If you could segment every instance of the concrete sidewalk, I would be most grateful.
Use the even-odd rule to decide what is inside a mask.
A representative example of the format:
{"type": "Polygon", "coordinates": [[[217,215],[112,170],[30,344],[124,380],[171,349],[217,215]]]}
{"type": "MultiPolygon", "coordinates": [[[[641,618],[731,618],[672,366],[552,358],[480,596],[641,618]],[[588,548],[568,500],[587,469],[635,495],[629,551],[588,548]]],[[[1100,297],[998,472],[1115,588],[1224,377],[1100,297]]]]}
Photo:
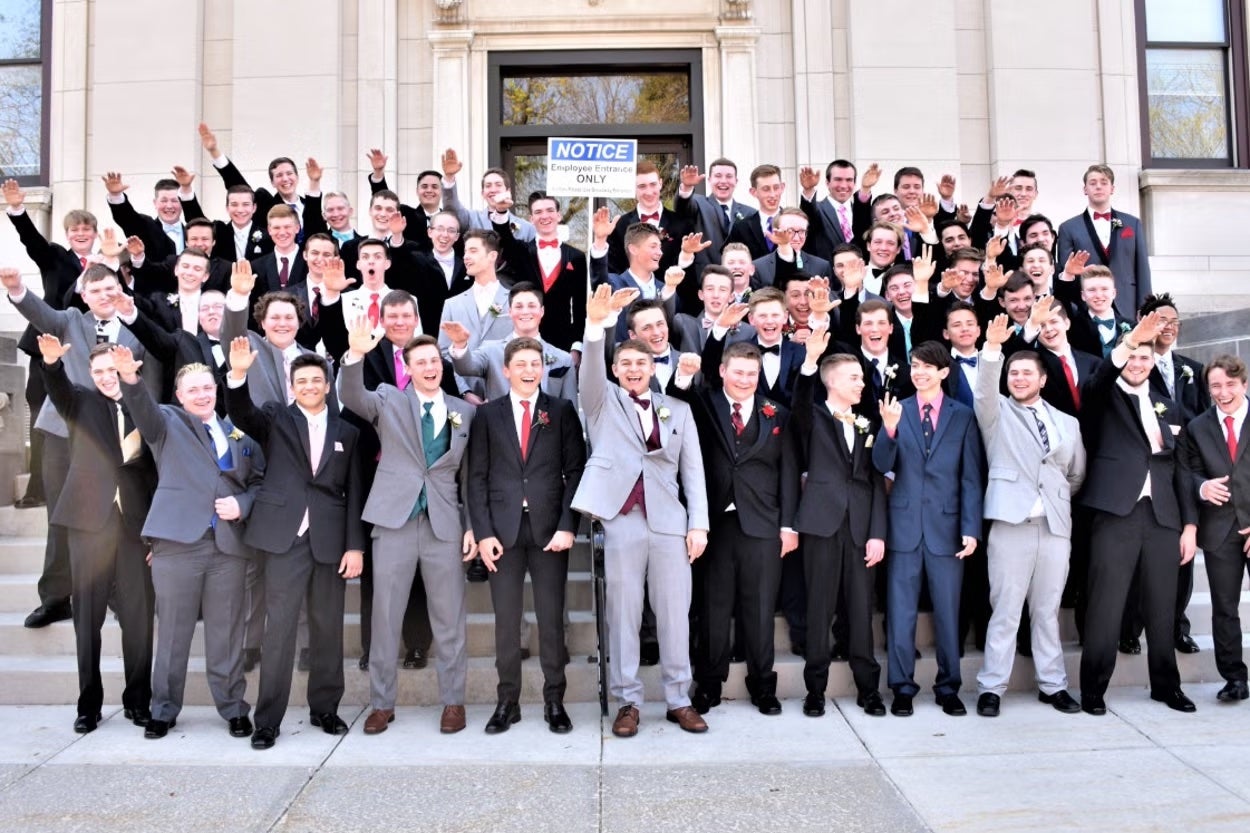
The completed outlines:
{"type": "Polygon", "coordinates": [[[305,713],[292,709],[275,748],[259,753],[230,735],[211,707],[189,707],[167,739],[150,742],[113,707],[97,731],[83,737],[72,733],[73,707],[0,706],[0,828],[7,833],[128,833],[418,831],[606,833],[864,831],[1245,831],[1250,825],[1250,781],[1244,776],[1250,739],[1250,704],[1216,704],[1217,685],[1190,685],[1187,691],[1200,708],[1194,716],[1172,712],[1136,687],[1110,690],[1108,716],[1063,715],[1024,694],[1008,694],[999,719],[946,717],[929,699],[918,699],[914,718],[868,718],[848,699],[838,699],[821,720],[803,717],[799,701],[786,700],[782,717],[763,717],[745,702],[727,702],[709,715],[710,732],[695,737],[664,721],[662,705],[646,705],[638,738],[614,739],[594,704],[573,704],[574,732],[563,737],[548,733],[538,706],[523,706],[523,720],[503,736],[487,737],[481,730],[492,709],[470,706],[468,730],[452,737],[437,733],[438,708],[401,708],[391,729],[377,738],[362,734],[363,712],[344,714],[353,731],[337,739],[307,726],[305,713]]]}

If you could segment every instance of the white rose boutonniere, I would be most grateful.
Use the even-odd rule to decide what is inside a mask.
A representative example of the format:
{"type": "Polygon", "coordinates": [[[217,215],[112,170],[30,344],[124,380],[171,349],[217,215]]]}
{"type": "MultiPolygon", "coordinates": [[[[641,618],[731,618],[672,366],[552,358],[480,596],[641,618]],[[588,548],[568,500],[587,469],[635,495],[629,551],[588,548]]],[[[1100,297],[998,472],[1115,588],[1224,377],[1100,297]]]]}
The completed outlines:
{"type": "Polygon", "coordinates": [[[892,380],[895,378],[898,368],[897,362],[896,364],[887,365],[882,372],[883,378],[886,380],[892,380]]]}
{"type": "Polygon", "coordinates": [[[488,312],[492,318],[497,318],[503,315],[503,307],[497,303],[495,303],[488,308],[488,312]]]}
{"type": "Polygon", "coordinates": [[[661,406],[657,409],[656,413],[661,422],[666,422],[670,418],[671,414],[670,410],[666,406],[661,406]]]}
{"type": "Polygon", "coordinates": [[[869,422],[866,417],[860,415],[855,418],[853,423],[855,427],[860,434],[867,434],[869,427],[869,422]]]}
{"type": "Polygon", "coordinates": [[[449,411],[447,417],[449,423],[455,428],[460,428],[463,423],[463,417],[459,412],[449,411]]]}
{"type": "Polygon", "coordinates": [[[557,359],[554,355],[550,354],[544,354],[543,359],[545,365],[549,366],[553,365],[557,363],[557,359]]]}
{"type": "Polygon", "coordinates": [[[169,293],[166,297],[167,303],[175,307],[179,306],[179,295],[176,293],[169,293]]]}
{"type": "Polygon", "coordinates": [[[1117,217],[1113,217],[1110,222],[1111,222],[1111,229],[1119,229],[1123,227],[1123,222],[1117,217]]]}
{"type": "Polygon", "coordinates": [[[1160,402],[1154,404],[1154,411],[1156,415],[1162,417],[1168,410],[1167,406],[1164,403],[1160,402]]]}
{"type": "Polygon", "coordinates": [[[1192,381],[1195,375],[1193,369],[1189,365],[1184,365],[1181,369],[1182,375],[1184,379],[1192,381]]]}
{"type": "Polygon", "coordinates": [[[1126,333],[1131,332],[1132,326],[1127,322],[1122,322],[1120,325],[1120,333],[1126,333]]]}
{"type": "Polygon", "coordinates": [[[251,237],[252,241],[258,243],[263,239],[263,234],[260,230],[253,232],[251,237]]]}
{"type": "Polygon", "coordinates": [[[227,437],[232,440],[239,441],[243,439],[245,435],[242,431],[237,428],[233,428],[227,437]]]}

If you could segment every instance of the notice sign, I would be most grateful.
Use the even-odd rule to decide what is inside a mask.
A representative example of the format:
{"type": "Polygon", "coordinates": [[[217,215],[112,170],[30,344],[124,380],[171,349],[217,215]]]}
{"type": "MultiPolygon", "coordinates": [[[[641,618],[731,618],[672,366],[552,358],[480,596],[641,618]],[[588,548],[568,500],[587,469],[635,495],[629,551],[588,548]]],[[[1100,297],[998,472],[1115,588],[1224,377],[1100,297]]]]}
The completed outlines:
{"type": "Polygon", "coordinates": [[[635,196],[637,141],[633,140],[549,137],[548,142],[547,193],[553,196],[572,196],[630,198],[635,196]]]}

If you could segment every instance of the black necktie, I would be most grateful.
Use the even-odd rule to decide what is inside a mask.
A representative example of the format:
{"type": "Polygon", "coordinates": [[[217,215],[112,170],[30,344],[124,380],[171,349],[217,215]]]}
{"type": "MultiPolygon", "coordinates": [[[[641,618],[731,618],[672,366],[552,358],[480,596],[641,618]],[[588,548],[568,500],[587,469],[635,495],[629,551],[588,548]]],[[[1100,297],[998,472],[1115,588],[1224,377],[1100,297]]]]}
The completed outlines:
{"type": "Polygon", "coordinates": [[[880,365],[880,360],[876,358],[872,358],[870,361],[873,368],[872,377],[872,381],[875,389],[879,394],[882,389],[883,385],[883,378],[880,365]]]}
{"type": "Polygon", "coordinates": [[[932,439],[935,432],[934,425],[932,421],[932,412],[933,408],[932,404],[925,404],[922,409],[922,430],[925,443],[925,450],[926,456],[930,453],[932,439]]]}
{"type": "Polygon", "coordinates": [[[730,216],[730,205],[722,205],[722,226],[723,232],[727,235],[731,229],[732,219],[730,216]]]}

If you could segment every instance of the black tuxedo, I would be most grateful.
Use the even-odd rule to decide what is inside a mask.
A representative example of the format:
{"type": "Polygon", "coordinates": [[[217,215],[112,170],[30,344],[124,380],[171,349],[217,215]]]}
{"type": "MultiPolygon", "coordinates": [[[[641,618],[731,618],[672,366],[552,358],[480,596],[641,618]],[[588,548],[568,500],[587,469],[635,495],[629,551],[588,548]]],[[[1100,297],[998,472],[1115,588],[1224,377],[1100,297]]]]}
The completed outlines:
{"type": "MultiPolygon", "coordinates": [[[[256,216],[260,218],[262,223],[266,223],[269,210],[275,206],[287,204],[280,195],[262,187],[253,189],[256,208],[256,216]]],[[[297,221],[301,228],[298,239],[302,243],[306,236],[304,229],[309,217],[321,217],[320,197],[316,199],[311,206],[306,198],[300,198],[300,204],[290,206],[297,212],[297,221]]],[[[233,161],[227,160],[226,164],[218,170],[227,189],[236,185],[251,186],[234,164],[233,161]]]]}
{"type": "Polygon", "coordinates": [[[693,674],[700,688],[715,697],[729,674],[730,622],[736,607],[741,621],[747,656],[747,684],[752,696],[776,694],[773,614],[782,571],[779,536],[781,527],[791,527],[798,498],[798,470],[788,437],[789,410],[759,392],[744,409],[745,425],[740,435],[733,426],[730,402],[721,389],[719,374],[712,369],[701,376],[706,383],[683,391],[671,380],[668,393],[689,403],[697,427],[707,486],[710,528],[707,557],[696,571],[698,635],[693,674]]]}
{"type": "MultiPolygon", "coordinates": [[[[142,240],[147,256],[157,260],[162,260],[177,255],[175,244],[165,233],[163,223],[157,218],[139,213],[125,194],[122,203],[109,203],[111,215],[126,237],[136,236],[142,240]]],[[[185,242],[186,228],[185,223],[180,223],[185,242]]]]}
{"type": "Polygon", "coordinates": [[[742,243],[748,247],[753,260],[765,257],[774,250],[764,234],[758,213],[736,221],[731,228],[727,242],[735,242],[742,243]]]}
{"type": "Polygon", "coordinates": [[[1057,275],[1054,281],[1054,296],[1067,304],[1071,326],[1069,330],[1068,340],[1074,349],[1105,358],[1111,351],[1123,333],[1132,330],[1133,323],[1119,313],[1114,304],[1112,308],[1116,332],[1112,341],[1106,344],[1103,343],[1100,329],[1093,319],[1087,306],[1080,296],[1080,279],[1069,281],[1059,280],[1057,275]]]}
{"type": "MultiPolygon", "coordinates": [[[[398,209],[408,223],[405,232],[407,242],[413,245],[416,251],[429,252],[433,250],[433,242],[429,236],[428,231],[432,223],[434,215],[427,214],[421,205],[413,206],[401,203],[398,209]]],[[[375,183],[371,176],[367,178],[372,194],[389,189],[385,177],[375,183]]],[[[458,238],[454,247],[458,256],[463,253],[463,240],[458,238]]],[[[465,228],[461,232],[469,230],[465,228]]]]}
{"type": "Polygon", "coordinates": [[[564,596],[568,570],[568,551],[543,552],[556,531],[576,533],[578,518],[570,507],[585,465],[586,448],[575,404],[539,391],[532,407],[527,449],[522,448],[510,395],[487,402],[476,410],[467,450],[469,479],[466,500],[473,532],[479,541],[494,536],[504,549],[489,580],[495,613],[496,666],[499,674],[498,701],[518,702],[521,694],[521,660],[519,642],[526,571],[531,577],[544,680],[544,701],[562,702],[565,693],[564,596]]]}
{"type": "MultiPolygon", "coordinates": [[[[661,231],[662,255],[656,274],[660,276],[671,266],[676,265],[681,253],[682,237],[695,232],[695,226],[689,215],[666,209],[661,212],[659,223],[661,231]]],[[[628,255],[624,242],[625,233],[630,226],[640,222],[638,209],[622,214],[608,239],[608,266],[611,273],[619,273],[627,271],[629,266],[628,255]]],[[[696,263],[706,262],[706,257],[696,254],[696,263]]]]}
{"type": "Polygon", "coordinates": [[[1149,382],[1151,391],[1158,396],[1171,399],[1181,408],[1183,420],[1186,424],[1211,407],[1212,403],[1204,378],[1204,367],[1201,363],[1172,351],[1174,396],[1170,395],[1162,374],[1157,365],[1151,372],[1149,382]]]}
{"type": "Polygon", "coordinates": [[[138,445],[132,459],[124,459],[117,420],[120,409],[127,434],[134,430],[127,411],[118,403],[95,390],[72,384],[61,362],[45,367],[48,395],[69,426],[69,469],[50,521],[68,529],[69,557],[71,567],[73,620],[77,647],[79,686],[78,715],[94,718],[101,708],[103,693],[100,672],[101,632],[111,597],[122,632],[125,680],[122,702],[127,709],[147,709],[150,705],[154,597],[150,575],[144,560],[148,550],[140,535],[157,482],[153,457],[145,444],[138,445]]]}
{"type": "MultiPolygon", "coordinates": [[[[323,195],[316,196],[305,196],[303,206],[303,239],[307,240],[312,234],[321,233],[334,236],[332,230],[328,227],[323,214],[323,195]]],[[[359,232],[353,230],[353,235],[350,241],[339,241],[337,237],[334,238],[340,250],[340,257],[343,248],[364,238],[359,232]]]]}
{"type": "MultiPolygon", "coordinates": [[[[40,271],[43,288],[42,296],[50,306],[56,309],[64,309],[64,299],[67,293],[73,292],[77,280],[83,269],[82,263],[77,255],[59,244],[49,242],[36,228],[31,220],[28,211],[17,215],[8,215],[28,256],[40,271]]],[[[38,333],[31,325],[27,325],[18,347],[36,360],[40,355],[35,337],[38,333]]]]}
{"type": "MultiPolygon", "coordinates": [[[[432,251],[423,252],[410,250],[397,259],[401,270],[409,270],[412,276],[411,282],[415,290],[412,294],[417,298],[420,317],[424,331],[436,335],[446,301],[470,289],[474,281],[465,271],[462,259],[458,255],[455,260],[450,284],[442,267],[432,251]]],[[[393,262],[391,269],[397,269],[397,263],[393,262]]]]}
{"type": "MultiPolygon", "coordinates": [[[[135,291],[142,294],[153,293],[176,293],[179,288],[174,272],[177,255],[168,255],[161,261],[146,256],[143,265],[139,267],[131,266],[135,291]]],[[[209,277],[201,287],[202,291],[214,290],[226,293],[230,288],[231,262],[223,260],[210,253],[209,264],[209,277]]]]}
{"type": "Polygon", "coordinates": [[[311,714],[336,713],[344,690],[342,628],[346,584],[338,573],[340,561],[348,550],[364,551],[365,535],[360,519],[364,498],[357,452],[358,431],[327,404],[324,441],[317,461],[312,459],[309,421],[299,406],[272,402],[254,406],[245,380],[241,387],[227,389],[226,398],[232,422],[263,445],[267,467],[249,517],[244,541],[264,557],[266,620],[262,640],[260,692],[255,715],[257,728],[279,727],[289,701],[299,613],[306,597],[311,657],[307,696],[311,714]],[[300,536],[299,531],[306,515],[309,528],[300,536]]]}
{"type": "MultiPolygon", "coordinates": [[[[779,370],[775,381],[770,386],[762,367],[760,373],[759,390],[761,394],[786,406],[790,405],[794,382],[806,357],[806,348],[802,345],[784,338],[779,345],[779,370]]],[[[710,333],[701,353],[704,375],[712,374],[718,376],[727,337],[719,339],[710,333]]],[[[754,344],[763,351],[756,336],[746,341],[754,344]]]]}
{"type": "MultiPolygon", "coordinates": [[[[252,259],[273,251],[273,242],[268,236],[265,216],[258,208],[246,233],[247,247],[243,258],[239,258],[235,244],[234,227],[230,221],[214,220],[214,247],[211,256],[227,263],[233,263],[241,259],[252,259]]],[[[183,200],[184,219],[188,221],[206,217],[197,199],[183,200]]]]}
{"type": "MultiPolygon", "coordinates": [[[[993,217],[994,209],[986,209],[978,205],[969,228],[969,234],[971,245],[984,251],[990,238],[994,235],[993,217]]],[[[1020,251],[1025,245],[1018,235],[1015,237],[1016,251],[1012,251],[1010,240],[1005,241],[1004,249],[997,259],[997,263],[1005,273],[1019,269],[1022,262],[1020,251]]]]}
{"type": "Polygon", "coordinates": [[[838,598],[845,599],[850,667],[860,695],[878,690],[881,669],[873,654],[872,622],[874,570],[863,563],[868,539],[886,540],[886,499],[884,477],[873,467],[869,445],[876,425],[854,429],[854,447],[848,447],[843,437],[843,424],[832,416],[826,404],[818,373],[798,376],[792,422],[796,449],[802,449],[799,467],[807,472],[794,524],[795,530],[804,535],[803,556],[807,594],[807,659],[803,675],[808,692],[825,693],[830,661],[830,628],[838,598]]]}
{"type": "Polygon", "coordinates": [[[836,208],[825,198],[814,202],[801,197],[800,208],[808,215],[809,229],[805,249],[828,261],[833,261],[833,252],[839,245],[848,244],[856,246],[862,255],[866,255],[863,236],[872,225],[871,201],[860,201],[857,190],[851,201],[852,238],[848,240],[842,232],[841,223],[836,208]]]}
{"type": "Polygon", "coordinates": [[[560,260],[554,269],[550,285],[543,274],[538,257],[538,240],[518,241],[512,233],[510,223],[501,223],[494,226],[515,279],[514,283],[529,282],[543,290],[544,313],[539,332],[545,341],[565,351],[581,338],[585,328],[587,295],[589,290],[586,253],[566,243],[560,243],[560,260]]]}
{"type": "Polygon", "coordinates": [[[200,328],[194,336],[178,327],[172,330],[164,328],[140,310],[133,323],[127,326],[147,351],[158,360],[163,370],[161,402],[173,402],[174,381],[178,372],[187,364],[202,363],[213,369],[217,384],[217,414],[225,415],[224,377],[227,370],[229,346],[213,340],[200,328]],[[214,344],[221,348],[222,361],[218,361],[213,349],[214,344]]]}

